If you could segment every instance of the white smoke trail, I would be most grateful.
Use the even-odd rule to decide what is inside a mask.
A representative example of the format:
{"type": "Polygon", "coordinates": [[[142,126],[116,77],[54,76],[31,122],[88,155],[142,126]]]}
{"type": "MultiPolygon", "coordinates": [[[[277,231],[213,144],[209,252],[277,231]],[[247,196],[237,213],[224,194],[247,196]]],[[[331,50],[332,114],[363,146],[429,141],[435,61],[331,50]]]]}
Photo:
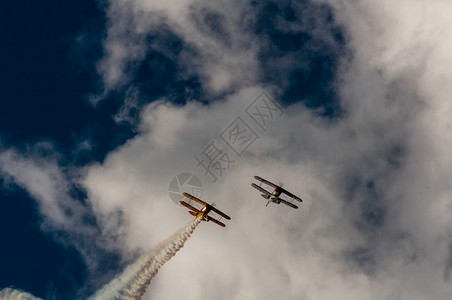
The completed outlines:
{"type": "Polygon", "coordinates": [[[194,231],[197,225],[201,222],[201,218],[197,218],[186,227],[182,228],[165,241],[161,243],[156,247],[147,252],[142,255],[118,277],[113,280],[103,288],[90,297],[89,300],[102,300],[113,299],[136,300],[141,298],[145,291],[151,280],[157,273],[161,266],[172,258],[184,245],[184,244],[194,231]]]}
{"type": "Polygon", "coordinates": [[[0,300],[43,300],[40,298],[34,297],[34,296],[28,293],[18,290],[10,288],[5,288],[1,290],[0,291],[0,300]]]}

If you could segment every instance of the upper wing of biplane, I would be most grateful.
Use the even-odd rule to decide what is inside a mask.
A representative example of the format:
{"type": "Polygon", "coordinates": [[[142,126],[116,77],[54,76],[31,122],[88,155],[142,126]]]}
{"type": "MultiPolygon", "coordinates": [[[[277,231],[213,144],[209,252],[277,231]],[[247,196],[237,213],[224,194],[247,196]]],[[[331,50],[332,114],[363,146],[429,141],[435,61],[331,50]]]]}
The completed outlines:
{"type": "Polygon", "coordinates": [[[183,192],[183,195],[188,198],[195,201],[196,202],[197,202],[202,205],[205,206],[209,205],[209,204],[189,194],[185,192],[183,192]]]}
{"type": "Polygon", "coordinates": [[[278,187],[277,185],[273,183],[258,176],[254,176],[255,179],[266,184],[271,186],[275,188],[278,187]]]}
{"type": "Polygon", "coordinates": [[[219,215],[223,217],[228,220],[232,219],[231,218],[222,212],[211,205],[189,194],[184,192],[183,195],[188,198],[197,202],[200,204],[209,208],[213,211],[217,213],[219,215]]]}
{"type": "Polygon", "coordinates": [[[286,190],[281,188],[282,193],[286,194],[287,196],[291,197],[291,198],[296,200],[302,202],[302,199],[297,196],[294,195],[286,190]]]}

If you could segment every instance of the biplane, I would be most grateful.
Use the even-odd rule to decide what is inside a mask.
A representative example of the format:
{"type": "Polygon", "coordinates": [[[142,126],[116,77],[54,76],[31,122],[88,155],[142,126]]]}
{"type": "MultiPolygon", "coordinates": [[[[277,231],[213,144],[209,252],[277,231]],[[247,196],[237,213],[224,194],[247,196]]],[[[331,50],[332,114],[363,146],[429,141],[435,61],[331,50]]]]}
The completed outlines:
{"type": "Polygon", "coordinates": [[[197,218],[201,218],[202,221],[207,221],[205,222],[211,221],[215,223],[220,226],[225,227],[225,224],[214,218],[208,215],[209,212],[212,211],[216,213],[222,217],[228,220],[232,219],[231,218],[222,212],[211,205],[189,194],[184,192],[183,195],[189,199],[190,199],[202,205],[204,207],[200,210],[199,210],[192,206],[190,204],[183,201],[180,201],[181,204],[189,209],[189,213],[197,218]]]}
{"type": "Polygon", "coordinates": [[[292,203],[295,200],[302,202],[302,199],[298,197],[279,186],[258,176],[253,176],[256,180],[260,181],[260,185],[253,183],[250,185],[262,193],[261,196],[266,199],[268,199],[266,206],[271,202],[279,204],[282,203],[297,210],[298,206],[292,203]],[[274,191],[271,193],[262,187],[262,183],[263,183],[274,188],[274,191]],[[290,202],[281,198],[281,194],[284,194],[293,199],[290,202]]]}

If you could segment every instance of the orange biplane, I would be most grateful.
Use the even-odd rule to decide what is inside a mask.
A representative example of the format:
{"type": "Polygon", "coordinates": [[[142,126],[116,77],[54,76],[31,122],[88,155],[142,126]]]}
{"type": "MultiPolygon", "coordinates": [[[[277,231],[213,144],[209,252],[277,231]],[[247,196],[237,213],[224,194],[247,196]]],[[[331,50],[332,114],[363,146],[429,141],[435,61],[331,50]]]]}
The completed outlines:
{"type": "Polygon", "coordinates": [[[189,213],[197,218],[201,218],[202,221],[207,221],[205,222],[211,221],[219,225],[220,226],[225,227],[225,224],[215,219],[208,215],[209,212],[212,211],[223,217],[228,220],[232,219],[231,218],[211,205],[189,194],[184,192],[183,195],[188,198],[202,205],[203,205],[203,209],[199,210],[187,203],[183,201],[180,201],[180,203],[189,209],[189,213]]]}

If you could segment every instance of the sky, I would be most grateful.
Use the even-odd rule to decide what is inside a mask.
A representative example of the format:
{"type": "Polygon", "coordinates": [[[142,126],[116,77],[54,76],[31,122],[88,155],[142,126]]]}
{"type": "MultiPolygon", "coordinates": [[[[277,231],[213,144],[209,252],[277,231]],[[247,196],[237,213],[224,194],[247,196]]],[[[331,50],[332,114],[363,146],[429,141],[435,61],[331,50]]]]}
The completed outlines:
{"type": "Polygon", "coordinates": [[[452,3],[444,0],[363,1],[359,0],[266,1],[145,0],[49,1],[42,3],[24,0],[2,3],[0,25],[4,40],[1,53],[0,168],[0,299],[87,299],[116,278],[139,257],[194,220],[171,196],[173,178],[199,178],[197,195],[232,217],[223,229],[211,223],[201,223],[179,251],[151,281],[142,299],[345,299],[451,299],[452,293],[452,151],[451,96],[452,30],[450,14],[452,3]],[[265,201],[250,185],[255,174],[280,185],[303,199],[297,210],[265,201]],[[208,164],[211,153],[217,153],[215,163],[208,164]]]}

